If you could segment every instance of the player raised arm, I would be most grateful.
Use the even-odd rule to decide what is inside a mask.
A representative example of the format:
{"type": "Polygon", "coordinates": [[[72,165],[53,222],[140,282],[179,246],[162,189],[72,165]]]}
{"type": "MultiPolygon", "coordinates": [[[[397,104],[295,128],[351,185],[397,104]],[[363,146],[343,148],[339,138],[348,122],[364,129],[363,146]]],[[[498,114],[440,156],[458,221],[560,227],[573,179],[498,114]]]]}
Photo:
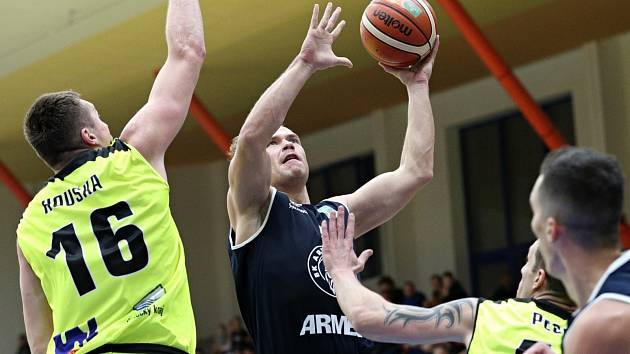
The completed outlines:
{"type": "Polygon", "coordinates": [[[166,38],[168,49],[167,60],[157,76],[147,102],[128,123],[121,134],[121,138],[137,149],[165,179],[164,154],[185,121],[193,92],[196,85],[205,56],[205,48],[202,18],[198,0],[169,0],[166,24],[166,38]]]}
{"type": "Polygon", "coordinates": [[[17,250],[19,264],[20,278],[20,289],[23,306],[23,313],[28,343],[32,353],[37,354],[42,353],[46,353],[47,347],[53,332],[52,312],[49,306],[39,280],[26,260],[21,250],[18,245],[17,250]]]}
{"type": "MultiPolygon", "coordinates": [[[[258,212],[269,196],[271,180],[271,168],[266,149],[273,135],[282,125],[292,103],[308,79],[317,71],[337,66],[351,67],[352,63],[347,58],[337,57],[332,50],[332,44],[337,39],[345,25],[345,21],[337,22],[342,9],[338,7],[333,11],[332,3],[328,3],[321,19],[319,19],[319,5],[314,6],[308,32],[299,53],[283,74],[267,89],[254,106],[240,130],[236,150],[229,168],[229,179],[228,206],[233,227],[237,227],[239,215],[258,212]]],[[[237,229],[237,238],[240,236],[237,229]]]]}
{"type": "Polygon", "coordinates": [[[434,128],[433,115],[429,95],[429,80],[431,76],[436,55],[439,48],[439,35],[435,47],[429,57],[422,62],[413,70],[393,68],[381,65],[385,71],[395,76],[406,86],[409,98],[408,109],[408,120],[399,167],[396,170],[379,175],[351,194],[336,197],[331,199],[345,204],[357,217],[356,238],[389,220],[415,196],[416,192],[430,181],[433,175],[434,143],[434,128]]]}
{"type": "Polygon", "coordinates": [[[452,341],[468,344],[470,342],[475,321],[475,314],[479,299],[473,298],[460,299],[431,308],[425,308],[392,304],[379,295],[364,287],[354,274],[360,271],[371,254],[371,250],[364,251],[357,259],[353,249],[355,218],[353,213],[349,215],[347,229],[344,225],[344,209],[340,207],[337,213],[332,213],[328,222],[322,222],[322,233],[323,255],[326,269],[333,279],[337,299],[343,311],[347,315],[355,330],[362,335],[372,340],[399,343],[425,344],[452,341]]]}

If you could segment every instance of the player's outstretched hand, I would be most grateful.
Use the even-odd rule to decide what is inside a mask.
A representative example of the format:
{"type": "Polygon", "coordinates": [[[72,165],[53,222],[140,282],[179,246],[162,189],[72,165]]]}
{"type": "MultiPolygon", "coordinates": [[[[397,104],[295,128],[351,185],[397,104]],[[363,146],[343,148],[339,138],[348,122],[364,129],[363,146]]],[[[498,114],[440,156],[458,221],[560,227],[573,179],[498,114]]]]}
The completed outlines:
{"type": "Polygon", "coordinates": [[[342,57],[337,57],[332,50],[332,44],[338,38],[346,23],[343,19],[337,24],[341,10],[339,6],[333,11],[333,5],[329,2],[320,21],[319,16],[319,5],[315,4],[313,10],[312,16],[308,32],[302,46],[299,56],[306,63],[314,70],[323,70],[331,67],[340,66],[352,67],[352,63],[348,58],[342,57]]]}
{"type": "Polygon", "coordinates": [[[407,86],[415,84],[428,84],[429,81],[432,74],[434,64],[440,45],[440,37],[438,34],[434,46],[429,56],[412,67],[403,69],[395,68],[379,63],[379,64],[386,72],[391,74],[398,78],[401,82],[407,86]]]}
{"type": "Polygon", "coordinates": [[[347,228],[345,227],[344,214],[344,210],[341,206],[336,213],[331,212],[328,222],[324,220],[321,225],[321,230],[324,262],[326,269],[331,275],[339,271],[345,271],[350,270],[357,273],[362,271],[369,257],[373,254],[372,250],[364,250],[358,258],[356,255],[353,248],[355,217],[353,213],[349,214],[347,228]]]}
{"type": "Polygon", "coordinates": [[[548,345],[541,342],[538,342],[527,350],[524,354],[555,354],[553,351],[548,345]]]}

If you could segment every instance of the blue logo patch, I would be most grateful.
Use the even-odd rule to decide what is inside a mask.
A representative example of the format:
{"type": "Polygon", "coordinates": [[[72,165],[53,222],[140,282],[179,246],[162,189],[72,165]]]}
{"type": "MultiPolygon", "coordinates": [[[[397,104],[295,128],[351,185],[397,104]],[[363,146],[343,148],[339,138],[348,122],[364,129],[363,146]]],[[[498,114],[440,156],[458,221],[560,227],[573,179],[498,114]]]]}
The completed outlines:
{"type": "Polygon", "coordinates": [[[55,354],[66,354],[74,352],[75,346],[83,347],[83,345],[93,339],[98,333],[97,323],[94,317],[87,322],[88,332],[85,332],[78,326],[63,333],[65,339],[65,343],[62,338],[62,333],[54,337],[55,349],[55,354]]]}

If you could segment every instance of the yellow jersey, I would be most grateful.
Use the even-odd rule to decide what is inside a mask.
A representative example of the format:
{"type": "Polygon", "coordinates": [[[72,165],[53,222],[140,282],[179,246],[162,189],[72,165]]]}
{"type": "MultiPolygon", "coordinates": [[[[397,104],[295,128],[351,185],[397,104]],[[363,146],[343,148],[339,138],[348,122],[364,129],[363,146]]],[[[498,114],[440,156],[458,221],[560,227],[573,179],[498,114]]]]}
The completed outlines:
{"type": "Polygon", "coordinates": [[[478,304],[474,330],[468,353],[479,354],[497,353],[502,354],[515,354],[523,353],[531,346],[537,342],[547,343],[556,353],[561,353],[561,344],[563,335],[567,328],[567,323],[570,313],[547,301],[531,299],[512,299],[496,302],[484,299],[480,299],[478,304]]]}
{"type": "Polygon", "coordinates": [[[196,340],[195,323],[190,299],[183,246],[169,207],[169,186],[136,149],[117,138],[109,147],[82,152],[50,180],[47,184],[31,201],[24,213],[17,230],[18,245],[39,280],[52,312],[54,330],[47,349],[47,353],[127,352],[160,353],[194,353],[196,340]]]}

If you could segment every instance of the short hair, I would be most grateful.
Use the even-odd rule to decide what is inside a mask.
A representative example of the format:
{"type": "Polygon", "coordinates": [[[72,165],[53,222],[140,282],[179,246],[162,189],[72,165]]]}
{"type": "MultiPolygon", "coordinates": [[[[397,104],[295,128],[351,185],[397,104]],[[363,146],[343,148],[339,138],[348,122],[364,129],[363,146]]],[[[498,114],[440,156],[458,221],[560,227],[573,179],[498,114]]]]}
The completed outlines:
{"type": "Polygon", "coordinates": [[[60,164],[68,152],[84,147],[80,135],[80,129],[89,122],[89,114],[81,102],[79,94],[73,91],[63,91],[44,94],[37,98],[26,114],[23,127],[25,138],[38,154],[49,166],[54,167],[60,164]]]}
{"type": "Polygon", "coordinates": [[[571,231],[570,235],[571,239],[583,248],[589,249],[613,248],[619,246],[619,225],[621,217],[624,189],[624,177],[618,162],[614,157],[585,148],[567,147],[551,152],[543,161],[540,172],[543,178],[540,188],[540,194],[543,211],[546,215],[556,217],[559,223],[571,231]]]}
{"type": "Polygon", "coordinates": [[[547,269],[546,264],[539,248],[535,253],[534,263],[532,268],[532,272],[535,273],[541,269],[545,271],[546,278],[545,279],[545,288],[550,291],[555,292],[559,296],[565,299],[570,299],[566,290],[562,282],[558,279],[550,275],[547,269]]]}

